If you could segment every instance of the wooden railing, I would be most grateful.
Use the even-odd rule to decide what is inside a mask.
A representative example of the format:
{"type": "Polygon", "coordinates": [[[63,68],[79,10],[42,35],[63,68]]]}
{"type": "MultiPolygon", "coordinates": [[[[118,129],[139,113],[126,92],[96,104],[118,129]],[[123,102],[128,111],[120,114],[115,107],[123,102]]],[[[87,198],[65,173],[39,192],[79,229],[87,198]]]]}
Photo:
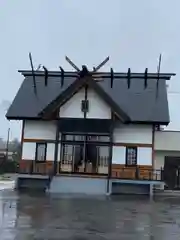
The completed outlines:
{"type": "Polygon", "coordinates": [[[52,162],[50,162],[38,163],[34,161],[29,161],[29,160],[27,161],[22,161],[20,164],[19,173],[26,174],[33,174],[48,175],[48,177],[50,173],[52,173],[54,166],[53,160],[52,162]]]}
{"type": "Polygon", "coordinates": [[[135,167],[129,168],[125,167],[123,168],[117,169],[113,169],[112,172],[112,178],[125,179],[143,180],[146,180],[163,181],[163,169],[158,169],[158,170],[146,168],[135,167]]]}
{"type": "MultiPolygon", "coordinates": [[[[113,164],[112,167],[111,178],[123,179],[150,180],[163,181],[163,169],[154,170],[151,166],[142,166],[130,167],[126,167],[123,165],[119,165],[113,164]]],[[[54,172],[54,162],[36,163],[38,162],[26,160],[28,161],[22,161],[20,164],[19,173],[28,174],[38,174],[50,176],[51,174],[51,179],[54,172]]],[[[84,173],[84,171],[80,171],[76,173],[80,174],[99,175],[107,175],[108,173],[108,168],[106,172],[93,172],[91,171],[84,173]]],[[[59,172],[59,168],[60,164],[58,162],[57,167],[57,173],[62,173],[66,173],[62,168],[60,172],[59,172]]],[[[73,172],[69,171],[67,172],[73,174],[73,172]]]]}

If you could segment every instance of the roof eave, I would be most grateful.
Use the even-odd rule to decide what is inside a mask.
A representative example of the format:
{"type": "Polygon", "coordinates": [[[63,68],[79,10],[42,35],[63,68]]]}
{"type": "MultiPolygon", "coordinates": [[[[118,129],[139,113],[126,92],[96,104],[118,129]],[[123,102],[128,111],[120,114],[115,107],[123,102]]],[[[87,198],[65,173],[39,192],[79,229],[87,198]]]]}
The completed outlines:
{"type": "Polygon", "coordinates": [[[170,122],[171,121],[152,121],[146,120],[144,121],[136,121],[126,122],[126,124],[145,124],[150,125],[148,124],[153,125],[163,125],[167,126],[170,122]]]}
{"type": "MultiPolygon", "coordinates": [[[[169,121],[146,121],[148,120],[144,121],[127,121],[127,120],[122,123],[127,124],[136,124],[151,125],[162,125],[166,126],[171,122],[169,121]]],[[[47,121],[50,119],[46,119],[44,118],[39,116],[35,117],[31,117],[17,116],[6,116],[7,120],[36,120],[47,121]]]]}
{"type": "Polygon", "coordinates": [[[38,116],[36,117],[31,117],[17,116],[6,116],[6,119],[9,120],[42,120],[42,118],[38,116]]]}

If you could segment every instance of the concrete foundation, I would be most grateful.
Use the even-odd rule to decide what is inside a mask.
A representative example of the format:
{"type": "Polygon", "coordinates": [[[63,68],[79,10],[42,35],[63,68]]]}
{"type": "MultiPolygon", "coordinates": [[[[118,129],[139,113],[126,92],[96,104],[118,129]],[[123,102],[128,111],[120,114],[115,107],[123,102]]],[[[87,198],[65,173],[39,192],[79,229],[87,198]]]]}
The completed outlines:
{"type": "Polygon", "coordinates": [[[83,177],[57,176],[52,179],[49,190],[48,192],[53,193],[61,193],[65,194],[74,193],[95,195],[96,194],[101,195],[105,195],[107,192],[107,179],[105,178],[87,178],[83,177]]]}
{"type": "Polygon", "coordinates": [[[48,186],[49,179],[46,177],[38,175],[37,176],[33,175],[20,175],[19,177],[18,175],[15,186],[17,190],[24,190],[24,189],[28,190],[32,190],[43,191],[45,192],[48,186]]]}
{"type": "Polygon", "coordinates": [[[148,184],[137,184],[123,183],[119,183],[115,182],[117,183],[112,183],[112,194],[134,194],[132,195],[136,194],[145,195],[150,195],[150,184],[146,185],[148,184]]]}
{"type": "Polygon", "coordinates": [[[111,194],[124,194],[141,195],[148,195],[153,196],[153,188],[155,183],[157,183],[158,182],[150,181],[131,180],[117,179],[112,179],[111,182],[111,194]]]}
{"type": "Polygon", "coordinates": [[[102,178],[75,176],[54,176],[49,185],[49,180],[47,176],[22,174],[24,175],[20,175],[17,179],[17,188],[20,189],[25,188],[32,189],[36,189],[46,191],[47,193],[70,194],[74,194],[97,195],[104,195],[119,194],[148,195],[153,196],[154,192],[154,187],[158,184],[162,185],[164,184],[156,181],[134,180],[112,179],[102,178]]]}

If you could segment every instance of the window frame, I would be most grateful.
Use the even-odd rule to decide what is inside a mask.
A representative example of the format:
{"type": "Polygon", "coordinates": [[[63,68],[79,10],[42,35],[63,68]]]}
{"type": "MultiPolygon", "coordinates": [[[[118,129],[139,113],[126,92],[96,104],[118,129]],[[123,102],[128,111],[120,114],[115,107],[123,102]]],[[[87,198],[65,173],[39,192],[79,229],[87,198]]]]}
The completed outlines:
{"type": "Polygon", "coordinates": [[[126,160],[125,158],[126,162],[125,163],[126,167],[133,167],[137,166],[137,161],[138,154],[138,150],[136,146],[126,146],[126,160]],[[128,164],[128,150],[131,149],[135,150],[135,151],[136,156],[135,154],[136,158],[135,160],[136,162],[135,164],[128,164]]]}
{"type": "Polygon", "coordinates": [[[46,160],[47,156],[47,142],[36,142],[35,158],[35,162],[38,163],[42,163],[46,162],[47,158],[46,160]],[[42,145],[46,146],[45,147],[44,152],[45,150],[44,159],[45,160],[38,160],[37,156],[38,158],[38,147],[42,145]]]}

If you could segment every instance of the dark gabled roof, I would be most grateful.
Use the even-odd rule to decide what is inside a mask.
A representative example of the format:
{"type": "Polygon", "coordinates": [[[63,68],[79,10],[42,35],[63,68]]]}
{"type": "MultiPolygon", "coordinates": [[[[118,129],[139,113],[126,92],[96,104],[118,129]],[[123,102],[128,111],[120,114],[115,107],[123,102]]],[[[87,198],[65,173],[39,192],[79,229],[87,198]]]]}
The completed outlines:
{"type": "MultiPolygon", "coordinates": [[[[157,74],[153,73],[148,73],[148,85],[147,89],[144,89],[144,73],[132,73],[131,76],[136,76],[136,78],[131,80],[131,86],[128,90],[127,83],[126,73],[118,73],[123,78],[119,79],[114,79],[113,88],[110,87],[110,79],[106,78],[102,81],[94,82],[89,82],[91,86],[95,88],[95,90],[99,92],[101,96],[113,106],[115,111],[120,110],[119,115],[121,112],[121,117],[127,120],[128,116],[131,122],[168,124],[169,122],[169,113],[167,95],[166,84],[165,80],[169,80],[173,74],[160,74],[159,89],[158,98],[156,99],[156,79],[157,74]]],[[[64,95],[64,93],[71,90],[76,84],[76,78],[72,77],[65,77],[63,86],[61,89],[61,78],[59,72],[49,72],[48,85],[45,87],[44,80],[44,72],[36,72],[36,77],[37,95],[34,94],[32,71],[22,71],[25,78],[17,94],[6,115],[7,119],[33,119],[40,118],[40,114],[44,110],[52,103],[59,98],[64,95]]]]}

